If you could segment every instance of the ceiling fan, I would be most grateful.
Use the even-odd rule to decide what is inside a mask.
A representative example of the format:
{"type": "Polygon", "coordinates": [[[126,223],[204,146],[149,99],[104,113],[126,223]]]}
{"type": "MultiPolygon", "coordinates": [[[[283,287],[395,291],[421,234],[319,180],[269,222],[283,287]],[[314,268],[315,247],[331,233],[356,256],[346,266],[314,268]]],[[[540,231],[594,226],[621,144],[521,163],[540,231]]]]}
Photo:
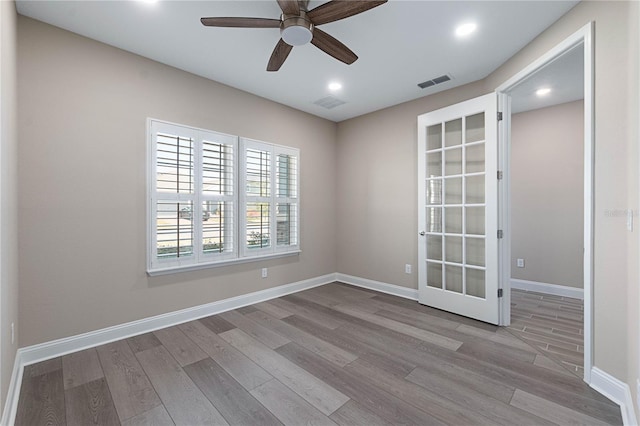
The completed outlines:
{"type": "Polygon", "coordinates": [[[260,28],[280,28],[281,38],[277,44],[268,62],[267,71],[278,71],[288,56],[294,46],[304,45],[310,42],[315,46],[329,55],[347,64],[351,64],[358,59],[357,55],[342,43],[327,33],[317,28],[317,26],[343,19],[364,12],[387,2],[387,0],[371,0],[365,1],[343,0],[333,0],[323,4],[309,11],[307,10],[308,0],[276,0],[282,11],[281,19],[233,17],[205,17],[200,19],[203,25],[217,27],[260,28]]]}

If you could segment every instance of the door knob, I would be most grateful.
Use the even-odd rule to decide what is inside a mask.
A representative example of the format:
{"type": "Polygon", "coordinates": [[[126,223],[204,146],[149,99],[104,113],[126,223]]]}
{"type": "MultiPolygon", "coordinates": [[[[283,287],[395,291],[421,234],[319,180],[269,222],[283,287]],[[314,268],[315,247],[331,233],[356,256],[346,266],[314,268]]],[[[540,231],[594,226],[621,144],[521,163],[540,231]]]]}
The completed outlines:
{"type": "Polygon", "coordinates": [[[425,236],[426,234],[426,232],[424,231],[420,231],[419,234],[421,236],[425,236]]]}

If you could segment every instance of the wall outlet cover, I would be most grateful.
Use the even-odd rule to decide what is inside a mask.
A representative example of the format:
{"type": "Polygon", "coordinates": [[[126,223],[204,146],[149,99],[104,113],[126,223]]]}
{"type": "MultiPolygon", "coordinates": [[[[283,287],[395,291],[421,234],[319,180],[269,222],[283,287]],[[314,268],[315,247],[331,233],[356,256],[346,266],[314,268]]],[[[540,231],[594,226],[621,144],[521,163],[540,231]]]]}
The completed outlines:
{"type": "Polygon", "coordinates": [[[412,272],[412,265],[410,264],[406,264],[405,267],[405,273],[407,274],[411,274],[412,272]]]}
{"type": "Polygon", "coordinates": [[[524,259],[517,259],[517,267],[522,268],[524,268],[524,259]]]}
{"type": "Polygon", "coordinates": [[[268,274],[268,269],[266,268],[262,268],[261,273],[261,277],[263,278],[267,278],[268,274]]]}

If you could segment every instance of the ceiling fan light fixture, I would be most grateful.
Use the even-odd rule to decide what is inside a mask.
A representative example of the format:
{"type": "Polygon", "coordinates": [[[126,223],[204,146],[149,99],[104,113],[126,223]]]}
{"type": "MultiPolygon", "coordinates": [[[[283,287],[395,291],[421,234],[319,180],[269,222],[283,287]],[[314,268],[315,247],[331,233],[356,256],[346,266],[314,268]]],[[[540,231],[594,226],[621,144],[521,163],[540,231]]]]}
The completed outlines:
{"type": "Polygon", "coordinates": [[[285,16],[285,17],[281,25],[281,37],[286,43],[292,46],[300,46],[309,43],[313,37],[313,25],[302,13],[301,16],[285,16]]]}

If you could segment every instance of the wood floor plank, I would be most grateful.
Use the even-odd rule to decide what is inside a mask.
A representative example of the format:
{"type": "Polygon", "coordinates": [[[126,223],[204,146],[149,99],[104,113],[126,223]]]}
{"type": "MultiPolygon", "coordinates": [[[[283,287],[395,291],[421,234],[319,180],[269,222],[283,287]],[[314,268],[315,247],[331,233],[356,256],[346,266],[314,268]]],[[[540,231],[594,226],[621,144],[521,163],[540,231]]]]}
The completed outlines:
{"type": "Polygon", "coordinates": [[[270,316],[260,311],[256,311],[246,316],[285,337],[291,341],[294,341],[301,346],[340,366],[345,366],[357,358],[357,355],[348,352],[334,345],[316,337],[284,322],[270,316]]]}
{"type": "Polygon", "coordinates": [[[202,318],[198,320],[216,334],[221,333],[237,327],[225,320],[219,315],[213,315],[208,317],[202,318]]]}
{"type": "Polygon", "coordinates": [[[407,335],[454,351],[458,349],[462,344],[460,341],[446,337],[436,333],[401,323],[397,321],[375,315],[355,308],[350,308],[337,305],[334,309],[338,311],[389,329],[399,333],[407,335]]]}
{"type": "Polygon", "coordinates": [[[333,421],[342,426],[366,425],[369,426],[392,426],[395,424],[376,415],[353,400],[350,400],[330,416],[333,421]]]}
{"type": "Polygon", "coordinates": [[[193,381],[230,424],[234,425],[282,425],[277,419],[244,388],[220,366],[210,358],[205,359],[183,368],[193,381]]]}
{"type": "Polygon", "coordinates": [[[553,361],[547,357],[539,354],[534,361],[534,365],[541,366],[548,369],[559,372],[564,374],[571,375],[572,373],[558,363],[553,361]]]}
{"type": "Polygon", "coordinates": [[[66,425],[66,421],[63,376],[62,369],[58,369],[31,377],[25,375],[21,385],[19,398],[15,422],[15,426],[49,425],[53,426],[58,425],[66,425]]]}
{"type": "MultiPolygon", "coordinates": [[[[272,304],[268,302],[262,302],[254,305],[257,309],[273,317],[278,319],[282,319],[287,317],[293,315],[292,313],[287,311],[272,304]]],[[[226,331],[228,330],[223,330],[226,331]]]]}
{"type": "Polygon", "coordinates": [[[186,374],[164,346],[159,346],[135,354],[171,417],[177,425],[202,425],[206,424],[223,425],[229,424],[186,374]]]}
{"type": "Polygon", "coordinates": [[[536,353],[532,351],[526,351],[509,348],[511,350],[508,350],[503,346],[498,345],[492,342],[466,342],[458,348],[458,353],[463,353],[486,360],[500,364],[516,361],[529,363],[533,363],[536,353]]]}
{"type": "Polygon", "coordinates": [[[199,321],[193,321],[179,326],[182,331],[197,344],[218,364],[247,390],[251,390],[259,385],[272,379],[273,377],[263,369],[239,351],[230,345],[223,339],[213,332],[199,321]]]}
{"type": "MultiPolygon", "coordinates": [[[[246,333],[255,339],[272,349],[276,348],[290,342],[290,340],[276,332],[273,331],[250,319],[250,317],[241,314],[237,311],[229,311],[224,313],[220,314],[221,317],[246,333]]],[[[251,312],[258,312],[255,310],[251,312]]]]}
{"type": "Polygon", "coordinates": [[[62,369],[62,357],[57,357],[52,359],[48,360],[25,366],[24,368],[23,375],[25,377],[35,377],[44,374],[56,371],[62,369]]]}
{"type": "Polygon", "coordinates": [[[175,424],[162,404],[152,409],[129,419],[122,421],[122,426],[174,426],[175,424]]]}
{"type": "Polygon", "coordinates": [[[151,332],[136,336],[126,339],[133,352],[135,353],[143,351],[161,345],[161,343],[153,333],[151,332]]]}
{"type": "Polygon", "coordinates": [[[183,333],[178,326],[174,326],[165,329],[157,330],[154,333],[158,339],[177,361],[182,366],[188,365],[201,360],[207,357],[207,354],[196,344],[183,333]]]}
{"type": "Polygon", "coordinates": [[[104,377],[96,380],[71,388],[65,390],[65,406],[68,426],[111,425],[121,425],[107,384],[104,377]]]}
{"type": "Polygon", "coordinates": [[[346,402],[349,398],[337,390],[328,385],[311,374],[259,342],[241,330],[235,329],[219,335],[276,378],[286,386],[295,392],[324,414],[328,416],[346,402]]]}
{"type": "Polygon", "coordinates": [[[551,422],[561,425],[588,425],[597,426],[609,424],[576,411],[562,406],[546,399],[528,393],[517,389],[511,402],[513,406],[518,407],[535,415],[546,419],[551,422]]]}
{"type": "Polygon", "coordinates": [[[266,407],[286,426],[310,425],[327,426],[338,426],[331,419],[312,406],[297,394],[275,379],[263,384],[251,391],[251,394],[266,407]]]}
{"type": "Polygon", "coordinates": [[[434,417],[390,394],[377,385],[373,385],[361,377],[334,365],[294,343],[291,343],[277,349],[276,351],[349,397],[354,400],[373,413],[395,424],[414,425],[443,425],[444,423],[434,417]]]}
{"type": "Polygon", "coordinates": [[[489,419],[491,423],[507,426],[528,424],[542,426],[553,426],[553,424],[527,412],[511,406],[506,402],[500,401],[493,397],[460,384],[442,375],[430,374],[429,370],[418,368],[407,376],[407,380],[431,392],[447,399],[456,405],[465,407],[475,413],[489,419]]]}
{"type": "Polygon", "coordinates": [[[130,347],[124,340],[113,342],[96,348],[114,404],[120,420],[125,420],[143,413],[161,404],[160,400],[130,347]]]}
{"type": "MultiPolygon", "coordinates": [[[[288,300],[282,298],[270,300],[270,303],[278,307],[291,313],[317,323],[329,329],[334,329],[340,326],[343,322],[334,318],[330,315],[312,309],[299,303],[294,303],[288,300]]],[[[297,299],[300,301],[304,299],[297,299]]]]}
{"type": "Polygon", "coordinates": [[[95,348],[92,348],[66,355],[62,357],[64,385],[65,390],[96,380],[104,376],[95,348]]]}
{"type": "Polygon", "coordinates": [[[491,425],[496,424],[482,413],[474,412],[464,405],[460,405],[436,393],[420,387],[416,384],[377,368],[362,360],[357,360],[344,369],[359,376],[364,380],[372,384],[376,383],[389,393],[438,419],[446,424],[465,425],[491,425]]]}

